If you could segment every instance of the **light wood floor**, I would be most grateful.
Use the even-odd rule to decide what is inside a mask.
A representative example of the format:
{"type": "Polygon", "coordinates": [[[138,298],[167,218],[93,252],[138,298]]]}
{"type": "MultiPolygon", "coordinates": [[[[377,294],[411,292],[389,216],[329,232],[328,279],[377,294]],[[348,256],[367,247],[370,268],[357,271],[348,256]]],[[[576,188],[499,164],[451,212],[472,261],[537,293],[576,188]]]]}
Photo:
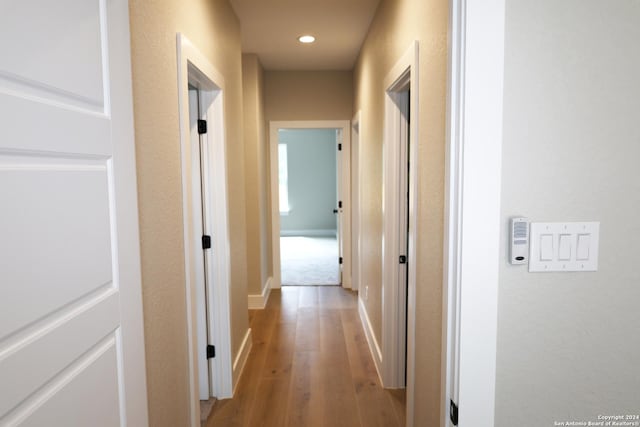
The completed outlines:
{"type": "Polygon", "coordinates": [[[281,426],[298,427],[315,426],[374,427],[400,427],[405,425],[405,401],[404,390],[385,390],[381,388],[358,315],[356,294],[336,286],[305,287],[288,287],[272,291],[267,307],[263,310],[249,311],[253,338],[253,346],[233,399],[217,401],[206,427],[243,426],[281,426]]]}

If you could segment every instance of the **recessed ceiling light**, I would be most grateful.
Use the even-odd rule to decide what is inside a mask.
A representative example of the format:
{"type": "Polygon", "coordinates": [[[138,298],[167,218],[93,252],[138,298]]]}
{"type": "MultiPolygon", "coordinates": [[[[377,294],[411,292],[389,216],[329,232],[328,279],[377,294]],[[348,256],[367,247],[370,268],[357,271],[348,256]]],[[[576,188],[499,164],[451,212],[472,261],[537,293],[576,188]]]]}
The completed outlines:
{"type": "Polygon", "coordinates": [[[311,35],[305,35],[298,37],[298,41],[305,44],[312,43],[315,41],[315,37],[311,35]]]}

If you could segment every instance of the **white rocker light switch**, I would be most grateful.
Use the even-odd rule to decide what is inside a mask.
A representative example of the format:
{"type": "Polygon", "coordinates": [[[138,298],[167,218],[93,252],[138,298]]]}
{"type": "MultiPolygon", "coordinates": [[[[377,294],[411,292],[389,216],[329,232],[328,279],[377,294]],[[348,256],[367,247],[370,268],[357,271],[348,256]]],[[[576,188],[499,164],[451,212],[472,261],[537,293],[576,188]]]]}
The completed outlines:
{"type": "Polygon", "coordinates": [[[599,222],[581,222],[577,223],[531,223],[530,232],[530,249],[529,272],[544,272],[597,271],[598,267],[599,222]]]}

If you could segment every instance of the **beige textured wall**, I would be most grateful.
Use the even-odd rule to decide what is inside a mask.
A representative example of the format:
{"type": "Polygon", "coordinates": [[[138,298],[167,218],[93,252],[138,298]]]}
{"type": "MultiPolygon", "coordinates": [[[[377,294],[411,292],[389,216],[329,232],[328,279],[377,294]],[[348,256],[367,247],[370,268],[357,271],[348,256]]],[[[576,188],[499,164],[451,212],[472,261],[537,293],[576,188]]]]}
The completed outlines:
{"type": "MultiPolygon", "coordinates": [[[[350,120],[353,116],[353,73],[349,71],[270,71],[266,70],[264,74],[264,131],[268,132],[270,121],[338,120],[350,120]]],[[[268,196],[267,202],[267,240],[270,244],[272,238],[271,223],[270,185],[268,181],[270,175],[269,138],[267,132],[265,136],[265,158],[266,164],[263,191],[263,196],[268,196]]],[[[272,276],[272,255],[269,247],[268,268],[272,276]]]]}
{"type": "Polygon", "coordinates": [[[177,83],[176,32],[181,32],[195,44],[224,76],[226,88],[225,107],[227,133],[228,191],[231,243],[231,316],[233,356],[237,352],[248,326],[247,299],[244,161],[244,148],[242,132],[242,99],[240,30],[238,20],[226,0],[163,0],[153,1],[131,0],[130,7],[135,128],[138,179],[146,356],[149,397],[150,425],[171,427],[188,425],[188,378],[181,177],[177,83]]]}
{"type": "Polygon", "coordinates": [[[502,248],[499,297],[496,389],[496,426],[550,426],[556,421],[597,421],[597,415],[638,414],[640,409],[638,356],[640,352],[640,270],[634,248],[640,247],[640,170],[637,165],[640,158],[640,85],[637,80],[640,75],[640,3],[634,0],[604,2],[597,0],[506,0],[502,224],[506,235],[510,216],[525,215],[533,221],[600,221],[599,271],[590,273],[528,273],[527,268],[508,265],[506,243],[502,248]]]}
{"type": "Polygon", "coordinates": [[[265,114],[268,128],[268,121],[301,120],[350,120],[353,116],[353,75],[351,71],[265,71],[265,114]]]}
{"type": "Polygon", "coordinates": [[[271,228],[267,213],[270,205],[268,201],[268,184],[267,177],[268,149],[266,141],[266,128],[264,118],[264,71],[256,54],[244,54],[242,58],[243,79],[245,159],[245,165],[247,225],[247,259],[248,293],[252,295],[260,295],[271,273],[272,265],[270,235],[271,228]]]}
{"type": "Polygon", "coordinates": [[[384,108],[384,79],[391,68],[409,47],[413,40],[419,40],[419,116],[418,155],[419,171],[418,194],[419,200],[417,252],[416,327],[415,426],[439,426],[440,407],[441,339],[444,185],[448,4],[447,0],[382,0],[366,39],[355,69],[355,110],[361,110],[360,136],[362,160],[362,173],[363,285],[369,285],[369,296],[366,307],[379,343],[382,336],[381,281],[382,207],[382,151],[384,108]]]}

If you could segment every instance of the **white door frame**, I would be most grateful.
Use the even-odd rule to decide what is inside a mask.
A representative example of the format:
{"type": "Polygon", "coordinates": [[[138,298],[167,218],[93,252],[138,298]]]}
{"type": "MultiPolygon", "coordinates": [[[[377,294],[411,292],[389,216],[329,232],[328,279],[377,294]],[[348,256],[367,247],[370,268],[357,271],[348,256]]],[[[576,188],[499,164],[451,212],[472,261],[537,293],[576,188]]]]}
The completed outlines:
{"type": "Polygon", "coordinates": [[[351,143],[351,205],[353,208],[351,214],[351,230],[352,228],[351,239],[352,251],[351,266],[352,278],[351,289],[355,291],[359,291],[362,274],[361,267],[361,189],[362,177],[360,136],[361,116],[361,111],[357,111],[353,118],[351,125],[352,132],[351,143]]]}
{"type": "Polygon", "coordinates": [[[351,136],[349,120],[336,120],[332,121],[270,121],[270,165],[272,225],[273,281],[273,288],[281,288],[280,228],[279,196],[278,175],[278,129],[342,129],[342,157],[341,184],[343,207],[340,213],[341,217],[341,237],[343,242],[342,287],[351,289],[351,222],[350,217],[351,213],[350,200],[350,142],[351,136]]]}
{"type": "Polygon", "coordinates": [[[385,111],[383,153],[383,250],[382,254],[383,296],[382,314],[383,318],[382,355],[382,380],[385,388],[405,388],[405,362],[406,360],[407,396],[408,414],[412,414],[413,405],[415,329],[416,266],[418,261],[416,257],[418,178],[417,172],[419,99],[418,63],[419,47],[418,42],[414,41],[388,74],[384,81],[385,93],[385,111]],[[405,277],[399,263],[399,255],[405,255],[405,249],[399,247],[400,234],[407,232],[398,227],[401,221],[402,210],[400,204],[406,204],[405,194],[398,194],[401,181],[407,178],[406,161],[406,145],[401,141],[406,140],[406,131],[409,131],[409,142],[411,166],[409,172],[409,206],[408,263],[405,267],[408,280],[407,293],[405,294],[403,285],[399,283],[401,275],[405,277]],[[407,100],[410,107],[409,129],[408,129],[405,110],[407,100]],[[405,106],[398,105],[399,98],[404,98],[405,106]],[[409,100],[406,92],[410,88],[409,100]]]}
{"type": "Polygon", "coordinates": [[[500,213],[504,46],[505,0],[491,0],[484,2],[468,2],[464,0],[451,0],[450,5],[450,36],[446,178],[443,315],[442,396],[442,426],[452,426],[449,419],[450,399],[459,406],[459,426],[489,427],[494,426],[498,292],[500,249],[500,213]]]}
{"type": "Polygon", "coordinates": [[[199,88],[201,97],[201,113],[208,119],[208,132],[203,136],[203,144],[206,148],[203,175],[208,184],[205,188],[203,201],[207,215],[204,219],[206,229],[212,230],[212,256],[207,257],[208,290],[209,324],[209,338],[216,346],[216,356],[211,362],[212,376],[214,380],[211,385],[212,393],[219,398],[227,398],[233,395],[229,297],[230,291],[230,256],[226,175],[226,142],[224,116],[224,78],[198,49],[183,35],[177,34],[177,43],[179,99],[182,170],[183,209],[188,341],[190,421],[192,427],[200,426],[198,366],[198,352],[206,350],[197,346],[197,320],[196,257],[201,255],[200,237],[195,235],[193,221],[194,209],[192,181],[192,167],[200,167],[192,164],[188,89],[189,83],[199,88]]]}
{"type": "Polygon", "coordinates": [[[125,405],[122,415],[129,425],[148,426],[148,410],[144,342],[143,305],[141,275],[139,222],[138,215],[138,204],[132,94],[130,50],[129,16],[128,1],[112,1],[107,3],[108,25],[107,32],[110,38],[110,51],[111,65],[109,71],[112,80],[111,111],[113,141],[121,141],[113,145],[113,169],[115,196],[115,214],[118,225],[117,239],[118,245],[117,261],[119,266],[119,282],[131,282],[131,286],[120,286],[120,303],[123,314],[121,331],[124,350],[121,354],[124,386],[123,392],[125,405]]]}

